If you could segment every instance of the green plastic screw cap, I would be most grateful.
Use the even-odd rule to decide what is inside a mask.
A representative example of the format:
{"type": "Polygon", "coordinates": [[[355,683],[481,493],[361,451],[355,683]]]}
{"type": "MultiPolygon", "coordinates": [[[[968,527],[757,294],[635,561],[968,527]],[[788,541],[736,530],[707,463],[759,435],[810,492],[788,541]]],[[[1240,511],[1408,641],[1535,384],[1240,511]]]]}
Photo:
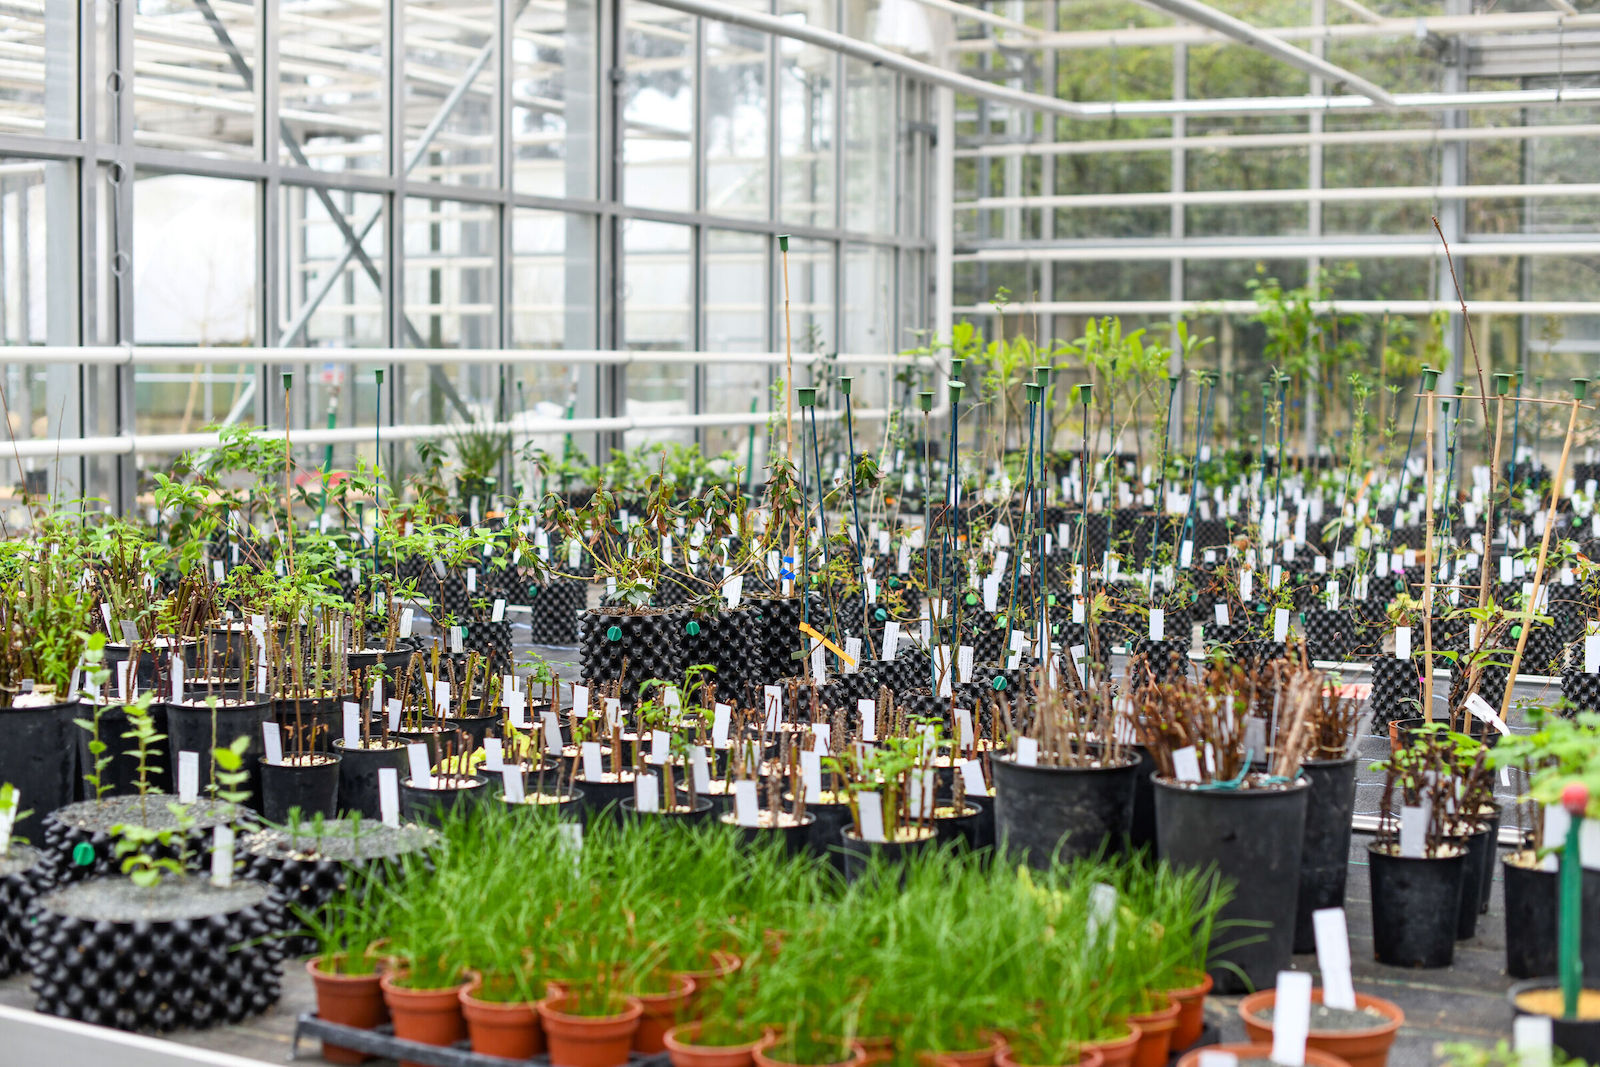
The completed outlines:
{"type": "Polygon", "coordinates": [[[1513,376],[1509,373],[1503,372],[1499,372],[1494,375],[1495,381],[1495,396],[1504,396],[1508,394],[1511,382],[1513,376]]]}
{"type": "Polygon", "coordinates": [[[880,622],[885,622],[888,618],[887,612],[883,607],[879,607],[874,610],[874,620],[880,622]]]}
{"type": "Polygon", "coordinates": [[[918,401],[919,407],[924,413],[931,412],[933,406],[934,392],[925,390],[918,393],[918,401]]]}
{"type": "Polygon", "coordinates": [[[1423,387],[1424,391],[1432,391],[1436,388],[1439,374],[1439,371],[1429,366],[1423,366],[1423,387]]]}
{"type": "Polygon", "coordinates": [[[293,372],[286,371],[282,373],[282,383],[284,391],[287,392],[291,389],[293,380],[293,372]]]}
{"type": "Polygon", "coordinates": [[[804,408],[814,407],[816,398],[816,387],[799,387],[796,391],[799,405],[804,408]]]}
{"type": "Polygon", "coordinates": [[[780,251],[786,253],[789,251],[789,245],[790,235],[786,234],[777,235],[780,251]]]}
{"type": "Polygon", "coordinates": [[[377,368],[375,371],[375,383],[378,385],[382,385],[384,381],[385,372],[383,368],[377,368]]]}
{"type": "Polygon", "coordinates": [[[617,642],[621,640],[622,635],[622,631],[619,626],[613,625],[606,632],[607,639],[612,642],[617,642]]]}
{"type": "Polygon", "coordinates": [[[1089,406],[1092,398],[1092,389],[1093,387],[1091,382],[1084,382],[1077,386],[1079,402],[1085,407],[1089,406]]]}
{"type": "Polygon", "coordinates": [[[1006,677],[1002,675],[996,675],[991,682],[992,689],[996,691],[1004,691],[1008,686],[1008,681],[1006,677]]]}
{"type": "Polygon", "coordinates": [[[978,596],[974,593],[970,592],[966,594],[965,603],[970,606],[978,604],[978,596]]]}
{"type": "Polygon", "coordinates": [[[1042,400],[1043,386],[1037,383],[1030,382],[1025,384],[1026,399],[1030,403],[1037,403],[1042,400]]]}
{"type": "Polygon", "coordinates": [[[95,860],[95,849],[90,841],[80,841],[72,849],[72,861],[74,865],[82,867],[91,866],[95,860]]]}
{"type": "Polygon", "coordinates": [[[700,624],[696,621],[691,620],[685,624],[685,632],[690,636],[698,636],[701,630],[700,624]]]}
{"type": "Polygon", "coordinates": [[[950,377],[954,379],[958,379],[962,378],[966,357],[952,357],[950,363],[950,377]]]}
{"type": "Polygon", "coordinates": [[[959,404],[962,392],[966,386],[964,382],[952,380],[948,384],[949,398],[952,405],[959,404]]]}
{"type": "Polygon", "coordinates": [[[1590,379],[1581,377],[1571,379],[1575,399],[1581,401],[1586,399],[1587,389],[1590,379]]]}
{"type": "Polygon", "coordinates": [[[839,378],[838,382],[841,393],[846,396],[852,395],[853,376],[846,375],[839,378]]]}
{"type": "Polygon", "coordinates": [[[1041,364],[1033,366],[1035,381],[1042,389],[1048,387],[1052,368],[1048,365],[1041,364]]]}

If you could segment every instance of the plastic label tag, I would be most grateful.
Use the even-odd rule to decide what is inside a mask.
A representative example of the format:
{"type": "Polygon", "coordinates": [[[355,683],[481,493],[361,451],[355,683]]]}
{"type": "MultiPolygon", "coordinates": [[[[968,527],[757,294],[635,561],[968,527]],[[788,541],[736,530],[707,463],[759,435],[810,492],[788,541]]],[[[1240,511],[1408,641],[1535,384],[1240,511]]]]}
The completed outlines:
{"type": "Polygon", "coordinates": [[[882,811],[882,795],[874,791],[862,791],[857,794],[857,802],[862,840],[871,843],[882,843],[886,842],[882,811]]]}
{"type": "Polygon", "coordinates": [[[581,748],[581,755],[585,781],[601,781],[604,775],[599,742],[593,741],[584,741],[581,748]]]}
{"type": "Polygon", "coordinates": [[[1304,1067],[1306,1043],[1309,1034],[1312,985],[1312,977],[1308,972],[1282,971],[1278,973],[1272,1032],[1272,1061],[1285,1067],[1304,1067]]]}
{"type": "Polygon", "coordinates": [[[754,780],[745,779],[734,782],[734,799],[736,824],[746,827],[755,827],[759,825],[759,811],[757,795],[757,784],[754,780]]]}
{"type": "Polygon", "coordinates": [[[434,784],[428,757],[427,744],[420,742],[407,743],[407,754],[411,780],[415,785],[425,788],[432,788],[434,784]]]}
{"type": "Polygon", "coordinates": [[[1018,738],[1016,746],[1016,763],[1021,766],[1037,766],[1039,747],[1037,739],[1023,736],[1018,738]]]}
{"type": "Polygon", "coordinates": [[[180,804],[194,804],[198,798],[199,780],[199,752],[181,751],[178,755],[178,791],[180,804]]]}
{"type": "Polygon", "coordinates": [[[211,884],[219,888],[227,888],[233,884],[234,857],[235,851],[235,833],[230,825],[220,824],[214,827],[213,840],[213,850],[211,856],[211,884]]]}
{"type": "Polygon", "coordinates": [[[262,731],[266,764],[277,766],[283,763],[281,728],[276,722],[262,722],[262,731]]]}
{"type": "Polygon", "coordinates": [[[718,702],[714,708],[713,731],[713,747],[719,749],[727,749],[728,745],[732,709],[730,705],[718,702]]]}
{"type": "Polygon", "coordinates": [[[861,722],[861,740],[874,743],[877,739],[876,720],[876,710],[875,699],[858,699],[858,712],[861,722]]]}
{"type": "Polygon", "coordinates": [[[1182,782],[1201,782],[1201,778],[1197,750],[1191,745],[1173,751],[1172,758],[1176,780],[1182,782]]]}
{"type": "Polygon", "coordinates": [[[1312,913],[1319,970],[1321,974],[1324,992],[1323,1003],[1330,1008],[1351,1011],[1357,1010],[1351,971],[1351,964],[1346,917],[1343,908],[1336,907],[1317,910],[1312,913]]]}
{"type": "Polygon", "coordinates": [[[398,770],[392,767],[379,768],[380,817],[383,824],[392,828],[398,828],[400,824],[399,815],[398,770]]]}

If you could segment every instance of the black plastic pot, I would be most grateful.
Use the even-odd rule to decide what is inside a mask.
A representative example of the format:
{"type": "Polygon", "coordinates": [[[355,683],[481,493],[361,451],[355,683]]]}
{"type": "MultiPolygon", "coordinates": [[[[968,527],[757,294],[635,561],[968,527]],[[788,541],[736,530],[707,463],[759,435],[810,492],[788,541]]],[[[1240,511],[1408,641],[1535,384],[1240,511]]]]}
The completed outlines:
{"type": "Polygon", "coordinates": [[[15,823],[14,834],[37,841],[44,816],[75,800],[77,749],[73,719],[81,714],[81,705],[76,701],[33,707],[0,708],[0,734],[5,740],[0,746],[0,783],[9,783],[19,791],[23,810],[30,813],[15,823]]]}
{"type": "Polygon", "coordinates": [[[329,752],[334,738],[340,735],[343,720],[342,699],[337,697],[319,697],[315,698],[278,698],[273,700],[271,719],[279,724],[284,736],[284,748],[287,752],[294,746],[293,731],[298,728],[305,733],[307,746],[318,752],[329,752]]]}
{"type": "Polygon", "coordinates": [[[271,702],[219,703],[215,710],[215,725],[213,729],[213,709],[202,703],[166,704],[170,763],[175,778],[179,752],[190,751],[199,753],[200,791],[203,796],[210,782],[211,751],[214,746],[226,746],[242,735],[250,739],[244,755],[244,766],[250,776],[247,786],[250,795],[246,803],[258,812],[262,809],[260,759],[264,755],[261,726],[271,711],[271,702]]]}
{"type": "Polygon", "coordinates": [[[404,820],[437,827],[452,812],[464,812],[481,802],[490,791],[486,779],[474,776],[451,775],[452,785],[448,787],[430,788],[414,785],[409,776],[403,777],[399,785],[401,815],[404,820]]]}
{"type": "Polygon", "coordinates": [[[1189,869],[1214,868],[1237,885],[1234,898],[1221,911],[1211,941],[1210,972],[1219,995],[1271,987],[1278,971],[1288,968],[1292,951],[1302,845],[1310,785],[1303,778],[1281,787],[1226,790],[1196,790],[1157,777],[1155,787],[1159,855],[1175,867],[1189,869]],[[1229,925],[1241,920],[1255,925],[1241,927],[1229,925]]]}
{"type": "Polygon", "coordinates": [[[513,803],[500,796],[500,801],[508,811],[527,814],[556,809],[557,818],[565,822],[578,822],[582,820],[584,794],[581,790],[570,788],[557,802],[536,804],[527,802],[513,803]]]}
{"type": "Polygon", "coordinates": [[[976,846],[981,810],[977,804],[968,802],[959,814],[953,810],[943,816],[936,813],[932,821],[936,839],[942,844],[950,843],[957,844],[970,848],[976,846]]]}
{"type": "Polygon", "coordinates": [[[814,826],[817,821],[816,815],[809,809],[797,823],[775,827],[750,827],[737,825],[731,812],[720,813],[717,817],[722,824],[729,827],[748,845],[754,847],[765,847],[775,840],[780,841],[783,851],[791,857],[798,856],[810,846],[814,826]]]}
{"type": "MultiPolygon", "coordinates": [[[[637,810],[634,799],[630,796],[621,801],[620,810],[624,820],[642,822],[653,819],[659,819],[685,826],[696,825],[712,820],[714,806],[709,797],[698,797],[692,810],[663,810],[642,813],[637,810]]],[[[687,797],[681,804],[687,809],[687,797]]]]}
{"type": "MultiPolygon", "coordinates": [[[[131,727],[123,704],[109,704],[101,707],[99,718],[99,738],[107,747],[101,758],[110,761],[100,773],[101,784],[111,786],[107,795],[129,795],[137,792],[136,744],[125,736],[131,727]]],[[[94,759],[88,748],[93,736],[90,731],[74,725],[73,729],[77,735],[78,763],[81,772],[92,770],[94,759]]],[[[155,759],[149,775],[152,788],[165,793],[171,786],[165,760],[155,759]]],[[[154,701],[150,707],[152,723],[159,734],[168,734],[166,704],[154,701]]],[[[81,704],[76,718],[94,721],[94,707],[89,704],[81,704]]],[[[85,800],[93,797],[86,785],[85,800]]]]}
{"type": "Polygon", "coordinates": [[[445,718],[424,717],[421,722],[425,726],[439,726],[447,730],[465,734],[468,738],[468,752],[482,747],[491,730],[501,720],[498,714],[487,715],[474,715],[452,716],[445,718]]]}
{"type": "Polygon", "coordinates": [[[1036,869],[1047,869],[1054,863],[1094,854],[1104,849],[1107,854],[1118,854],[1125,848],[1131,824],[1138,761],[1130,756],[1119,766],[1103,767],[1022,766],[1010,758],[996,757],[990,761],[994,779],[996,840],[1004,848],[1018,854],[1036,869]]]}
{"type": "MultiPolygon", "coordinates": [[[[1556,1015],[1550,1016],[1552,1045],[1572,1059],[1588,1063],[1600,1063],[1600,1019],[1566,1019],[1556,1015]]],[[[1559,996],[1560,984],[1558,979],[1551,977],[1539,977],[1514,983],[1507,991],[1507,996],[1516,1015],[1532,1015],[1537,1014],[1518,1006],[1517,999],[1523,993],[1554,991],[1559,996]]],[[[1596,992],[1596,987],[1585,982],[1584,989],[1588,992],[1596,992]]]]}
{"type": "MultiPolygon", "coordinates": [[[[1559,876],[1557,872],[1531,868],[1510,862],[1510,855],[1501,864],[1504,882],[1505,929],[1516,933],[1506,938],[1506,973],[1514,979],[1533,978],[1555,973],[1558,965],[1559,876]]],[[[1600,975],[1600,871],[1584,869],[1581,885],[1582,941],[1580,949],[1586,975],[1600,975]]]]}
{"type": "Polygon", "coordinates": [[[1300,865],[1300,876],[1296,910],[1294,949],[1296,953],[1315,952],[1315,940],[1312,913],[1322,908],[1342,907],[1344,903],[1352,828],[1352,815],[1355,793],[1355,756],[1343,759],[1307,761],[1301,767],[1310,784],[1300,865]]]}
{"type": "Polygon", "coordinates": [[[1491,827],[1488,822],[1478,822],[1467,832],[1451,838],[1466,851],[1456,934],[1456,940],[1466,940],[1475,936],[1483,886],[1483,868],[1491,866],[1495,851],[1491,827]]]}
{"type": "Polygon", "coordinates": [[[587,821],[607,816],[617,817],[623,800],[632,800],[634,789],[633,773],[627,772],[620,781],[590,781],[581,777],[574,777],[573,786],[583,793],[583,805],[587,821]]]}
{"type": "Polygon", "coordinates": [[[992,794],[965,794],[966,803],[976,806],[979,810],[972,827],[971,847],[975,849],[992,849],[996,842],[995,829],[995,802],[992,794]]]}
{"type": "Polygon", "coordinates": [[[1498,859],[1502,810],[1497,803],[1480,808],[1479,816],[1489,823],[1491,828],[1488,840],[1487,857],[1482,869],[1479,903],[1480,914],[1487,914],[1491,902],[1493,878],[1498,859]]]}
{"type": "Polygon", "coordinates": [[[9,856],[0,856],[0,977],[6,977],[18,972],[22,967],[31,925],[28,921],[28,915],[35,898],[48,887],[50,882],[48,867],[41,852],[27,845],[12,844],[9,856]]]}
{"type": "Polygon", "coordinates": [[[867,842],[856,836],[853,827],[846,827],[840,834],[844,879],[852,882],[863,876],[870,868],[874,860],[890,867],[898,866],[911,856],[937,846],[937,837],[931,833],[919,839],[900,842],[867,842]]]}
{"type": "Polygon", "coordinates": [[[838,872],[844,873],[844,855],[840,844],[843,831],[853,823],[849,804],[827,804],[819,803],[806,805],[807,813],[814,816],[808,844],[813,853],[828,858],[838,872]]]}
{"type": "Polygon", "coordinates": [[[276,764],[268,763],[263,756],[259,770],[262,778],[262,815],[268,822],[278,824],[287,822],[291,809],[298,808],[302,818],[308,820],[320,813],[326,818],[335,818],[338,812],[339,760],[333,756],[321,753],[314,753],[308,756],[276,764]]]}
{"type": "Polygon", "coordinates": [[[1129,747],[1138,758],[1129,835],[1129,844],[1132,849],[1147,847],[1154,851],[1157,842],[1153,777],[1157,770],[1156,760],[1143,745],[1134,745],[1129,747]]]}
{"type": "Polygon", "coordinates": [[[1368,846],[1374,950],[1376,961],[1395,967],[1432,968],[1449,966],[1453,960],[1462,886],[1466,870],[1465,852],[1457,850],[1454,855],[1429,858],[1400,857],[1389,853],[1384,846],[1373,844],[1368,846]]]}
{"type": "Polygon", "coordinates": [[[381,810],[379,783],[379,771],[387,766],[397,772],[397,780],[406,776],[408,769],[408,755],[403,743],[395,740],[390,748],[347,748],[342,737],[333,742],[333,751],[339,758],[337,797],[340,810],[346,812],[354,811],[369,819],[381,820],[381,810]]]}

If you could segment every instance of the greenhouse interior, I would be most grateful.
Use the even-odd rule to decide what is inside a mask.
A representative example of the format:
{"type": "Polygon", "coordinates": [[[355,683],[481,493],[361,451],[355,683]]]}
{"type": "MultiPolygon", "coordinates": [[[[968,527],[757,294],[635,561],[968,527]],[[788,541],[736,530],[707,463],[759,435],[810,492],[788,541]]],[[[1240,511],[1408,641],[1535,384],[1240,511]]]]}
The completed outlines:
{"type": "Polygon", "coordinates": [[[435,1067],[1574,1067],[1600,1063],[1600,16],[1595,0],[0,0],[0,876],[0,1064],[236,1067],[287,1062],[435,1067]]]}

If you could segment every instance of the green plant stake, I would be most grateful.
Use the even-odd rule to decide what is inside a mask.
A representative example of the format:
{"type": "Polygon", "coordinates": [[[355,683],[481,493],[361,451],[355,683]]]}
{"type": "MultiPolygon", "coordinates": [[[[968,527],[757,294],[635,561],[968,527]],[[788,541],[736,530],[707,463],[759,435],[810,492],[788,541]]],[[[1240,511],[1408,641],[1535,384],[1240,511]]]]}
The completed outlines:
{"type": "Polygon", "coordinates": [[[1563,1018],[1576,1019],[1583,974],[1581,953],[1582,891],[1582,868],[1580,860],[1580,834],[1589,798],[1588,788],[1580,781],[1566,785],[1561,797],[1562,804],[1571,817],[1561,860],[1558,967],[1563,999],[1563,1018]]]}

